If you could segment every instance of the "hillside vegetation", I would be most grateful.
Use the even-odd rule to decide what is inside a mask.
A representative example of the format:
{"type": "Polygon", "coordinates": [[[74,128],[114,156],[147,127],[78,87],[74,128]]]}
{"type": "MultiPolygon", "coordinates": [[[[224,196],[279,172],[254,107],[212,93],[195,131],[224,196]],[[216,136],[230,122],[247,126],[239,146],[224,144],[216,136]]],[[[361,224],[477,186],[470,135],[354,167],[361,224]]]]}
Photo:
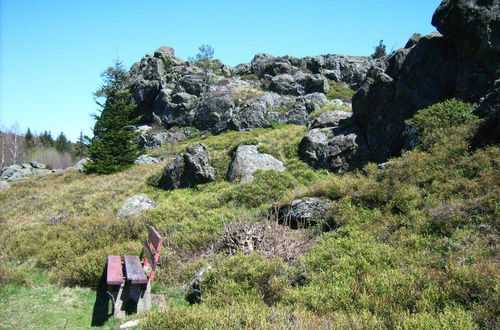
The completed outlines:
{"type": "MultiPolygon", "coordinates": [[[[123,172],[106,176],[86,175],[72,170],[13,183],[11,188],[0,191],[0,292],[3,310],[12,310],[24,290],[31,290],[35,294],[44,281],[30,278],[33,273],[49,279],[53,290],[85,290],[78,287],[97,287],[108,254],[139,254],[149,225],[154,225],[166,240],[153,290],[165,296],[165,305],[139,316],[143,325],[152,329],[179,328],[352,328],[356,329],[373,328],[496,328],[500,314],[498,250],[499,146],[470,145],[482,122],[471,113],[471,106],[452,99],[419,112],[408,123],[418,135],[420,146],[380,166],[370,163],[360,170],[341,175],[311,168],[298,157],[298,146],[306,130],[304,126],[282,125],[217,135],[199,135],[160,150],[163,155],[180,152],[193,142],[202,142],[211,152],[217,180],[194,188],[165,191],[154,186],[165,164],[136,165],[123,172]],[[316,225],[305,229],[293,230],[276,223],[268,214],[274,203],[315,196],[331,199],[331,208],[325,221],[329,226],[316,225]],[[264,239],[290,241],[304,248],[286,253],[263,251],[228,253],[221,242],[225,228],[270,222],[264,239]],[[251,184],[228,183],[224,180],[234,150],[241,144],[256,144],[260,150],[283,161],[287,171],[259,171],[251,184]],[[119,219],[115,214],[126,198],[143,192],[159,203],[158,207],[134,217],[119,219]],[[184,297],[193,274],[206,265],[212,265],[201,282],[203,293],[201,304],[189,305],[184,297]]],[[[12,324],[2,312],[2,324],[12,324]]],[[[20,308],[19,316],[27,312],[20,308]]]]}

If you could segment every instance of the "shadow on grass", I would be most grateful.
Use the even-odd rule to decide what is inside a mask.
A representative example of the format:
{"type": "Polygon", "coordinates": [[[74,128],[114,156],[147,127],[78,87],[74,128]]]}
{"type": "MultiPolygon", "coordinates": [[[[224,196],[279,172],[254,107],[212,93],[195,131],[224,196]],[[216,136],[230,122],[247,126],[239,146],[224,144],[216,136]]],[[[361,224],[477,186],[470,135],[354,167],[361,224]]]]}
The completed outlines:
{"type": "Polygon", "coordinates": [[[94,304],[91,326],[103,326],[113,314],[113,311],[109,312],[109,304],[110,298],[107,292],[106,275],[106,268],[102,275],[98,286],[96,292],[96,298],[94,304]]]}

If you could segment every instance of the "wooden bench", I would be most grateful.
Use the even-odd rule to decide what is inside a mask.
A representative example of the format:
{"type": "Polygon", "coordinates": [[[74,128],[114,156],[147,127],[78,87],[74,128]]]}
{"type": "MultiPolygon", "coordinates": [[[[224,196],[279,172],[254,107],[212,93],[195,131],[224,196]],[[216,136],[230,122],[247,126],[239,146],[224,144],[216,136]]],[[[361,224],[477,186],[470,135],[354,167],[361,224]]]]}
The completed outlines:
{"type": "Polygon", "coordinates": [[[111,255],[107,257],[106,276],[107,291],[113,300],[113,309],[115,316],[122,317],[124,312],[130,312],[147,310],[151,309],[150,284],[154,279],[163,242],[163,239],[152,225],[149,229],[148,238],[144,246],[144,259],[142,263],[138,256],[124,256],[124,262],[121,261],[121,257],[111,255]]]}

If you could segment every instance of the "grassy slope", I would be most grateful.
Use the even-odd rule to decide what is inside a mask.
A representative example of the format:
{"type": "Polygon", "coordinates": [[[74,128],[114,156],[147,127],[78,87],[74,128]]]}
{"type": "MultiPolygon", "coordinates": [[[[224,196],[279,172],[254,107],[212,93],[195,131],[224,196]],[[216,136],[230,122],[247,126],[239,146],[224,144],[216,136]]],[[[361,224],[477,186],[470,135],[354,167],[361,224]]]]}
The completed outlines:
{"type": "MultiPolygon", "coordinates": [[[[135,166],[122,173],[99,177],[67,172],[13,184],[11,189],[0,192],[0,202],[2,206],[0,277],[9,284],[1,286],[2,294],[10,297],[1,310],[14,311],[28,296],[53,290],[51,299],[38,299],[35,303],[45,307],[34,313],[41,323],[45,316],[41,311],[51,306],[56,296],[75,295],[92,308],[88,289],[58,287],[53,284],[43,284],[41,288],[24,283],[22,269],[29,260],[39,269],[47,269],[51,282],[61,285],[95,285],[101,273],[106,255],[110,253],[138,253],[148,224],[154,224],[167,239],[155,290],[165,294],[167,307],[147,314],[143,322],[154,328],[242,328],[318,328],[372,328],[376,327],[425,328],[447,328],[494,327],[499,314],[498,273],[496,244],[498,237],[499,147],[490,147],[471,152],[467,140],[476,125],[459,123],[442,134],[434,132],[426,150],[415,150],[391,161],[387,171],[380,171],[372,163],[361,172],[339,176],[311,169],[298,159],[297,146],[304,132],[304,127],[287,126],[210,136],[202,140],[211,150],[218,181],[192,189],[181,189],[169,192],[147,186],[161,170],[162,164],[135,166]],[[305,255],[290,263],[278,256],[266,257],[255,254],[229,256],[217,251],[217,242],[226,224],[241,221],[251,222],[265,220],[271,203],[303,196],[326,196],[333,200],[329,220],[342,228],[325,234],[314,228],[308,234],[317,241],[305,255]],[[260,172],[252,184],[240,185],[223,181],[233,151],[239,143],[259,143],[259,149],[272,154],[284,161],[288,172],[260,172]],[[125,199],[137,193],[146,193],[160,204],[157,208],[125,221],[116,219],[115,212],[125,199]],[[213,268],[203,281],[204,304],[189,306],[181,299],[184,287],[195,271],[205,264],[211,264],[213,268]],[[10,260],[22,261],[21,265],[13,265],[10,260]]],[[[19,320],[27,320],[33,316],[29,309],[21,309],[19,320]]],[[[174,147],[178,152],[200,137],[174,147]]],[[[68,311],[85,309],[78,303],[76,307],[65,305],[68,311]]]]}

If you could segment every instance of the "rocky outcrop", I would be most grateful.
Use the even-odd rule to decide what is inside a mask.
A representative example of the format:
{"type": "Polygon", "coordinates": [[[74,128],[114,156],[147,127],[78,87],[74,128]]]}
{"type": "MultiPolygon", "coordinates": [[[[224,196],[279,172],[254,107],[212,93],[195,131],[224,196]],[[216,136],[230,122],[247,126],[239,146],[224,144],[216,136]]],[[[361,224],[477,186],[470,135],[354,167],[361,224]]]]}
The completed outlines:
{"type": "Polygon", "coordinates": [[[207,183],[215,180],[215,171],[209,162],[210,160],[210,154],[207,148],[203,144],[197,143],[188,147],[184,153],[178,156],[166,166],[158,183],[159,187],[167,190],[179,188],[190,188],[200,184],[207,183]]]}
{"type": "Polygon", "coordinates": [[[324,223],[328,216],[328,211],[331,209],[330,200],[326,199],[311,197],[306,197],[284,204],[276,204],[271,211],[270,216],[272,219],[278,221],[278,223],[286,225],[293,229],[306,228],[320,223],[324,223]]]}
{"type": "Polygon", "coordinates": [[[52,170],[47,169],[45,164],[43,164],[36,162],[32,162],[30,163],[25,163],[18,165],[17,164],[11,165],[2,169],[0,175],[0,179],[11,181],[23,179],[27,178],[31,176],[43,175],[47,175],[61,170],[56,169],[52,170]]]}
{"type": "Polygon", "coordinates": [[[128,216],[136,216],[145,210],[155,208],[158,204],[150,198],[145,194],[141,194],[128,198],[125,202],[120,208],[117,213],[117,216],[122,219],[128,216]]]}
{"type": "MultiPolygon", "coordinates": [[[[407,149],[412,146],[405,146],[403,135],[406,120],[413,116],[417,111],[449,98],[457,98],[470,102],[479,102],[482,98],[495,100],[495,91],[492,96],[488,91],[494,91],[494,81],[498,78],[500,65],[499,29],[500,25],[499,2],[491,1],[461,0],[455,1],[444,0],[436,11],[432,22],[442,34],[436,33],[426,36],[412,36],[406,47],[389,56],[379,65],[370,69],[365,80],[353,98],[353,111],[362,133],[366,138],[369,151],[369,159],[381,163],[389,157],[399,155],[402,149],[407,149]]],[[[476,108],[478,114],[493,113],[487,110],[483,113],[480,106],[476,108]]]]}
{"type": "Polygon", "coordinates": [[[253,173],[257,170],[270,170],[285,171],[285,168],[282,162],[268,154],[260,153],[255,145],[239,145],[233,157],[227,176],[228,181],[237,181],[241,183],[246,183],[254,180],[253,173]]]}
{"type": "MultiPolygon", "coordinates": [[[[329,79],[344,82],[352,86],[359,85],[371,65],[378,62],[368,57],[356,57],[340,55],[325,55],[301,59],[289,56],[275,57],[265,54],[257,54],[251,63],[238,65],[232,69],[214,60],[212,68],[208,70],[198,67],[196,63],[187,62],[175,57],[173,49],[163,46],[152,54],[148,54],[138,62],[133,65],[129,72],[129,88],[132,93],[134,102],[137,106],[135,116],[141,116],[142,124],[156,124],[166,128],[194,126],[201,131],[209,130],[215,134],[228,130],[247,130],[264,127],[270,127],[273,122],[281,123],[304,124],[307,119],[307,114],[319,108],[326,99],[325,95],[329,89],[329,79]]],[[[157,147],[166,136],[150,135],[150,139],[143,144],[148,147],[157,147]]]]}

